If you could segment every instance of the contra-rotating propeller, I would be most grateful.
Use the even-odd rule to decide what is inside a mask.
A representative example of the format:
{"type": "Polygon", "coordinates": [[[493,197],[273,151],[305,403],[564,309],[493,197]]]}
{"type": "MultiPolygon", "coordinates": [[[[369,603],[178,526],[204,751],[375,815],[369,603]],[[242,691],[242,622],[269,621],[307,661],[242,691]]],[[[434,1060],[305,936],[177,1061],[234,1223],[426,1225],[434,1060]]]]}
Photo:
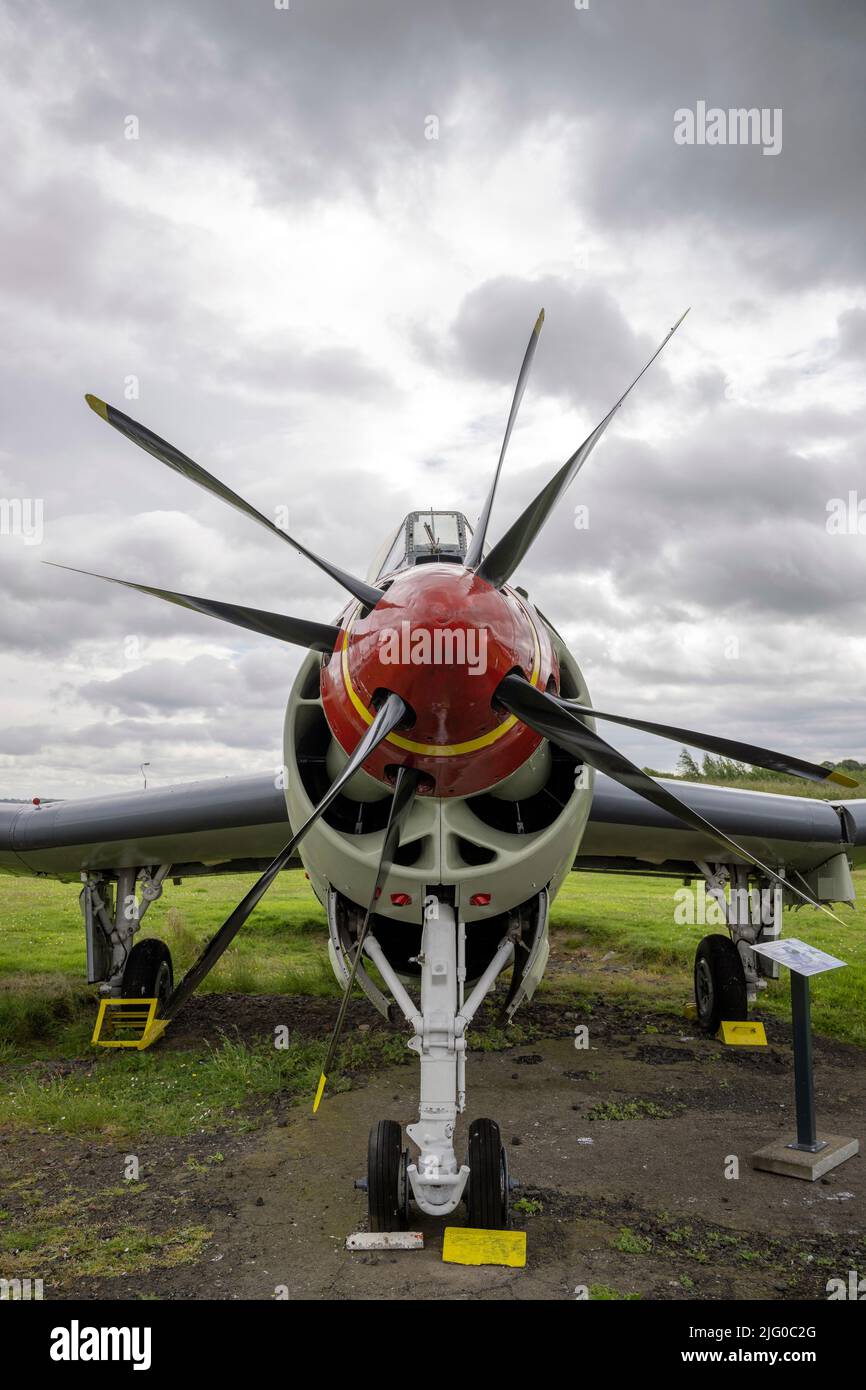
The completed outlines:
{"type": "Polygon", "coordinates": [[[523,676],[509,675],[499,685],[496,696],[501,705],[552,743],[664,810],[687,826],[709,836],[753,865],[808,904],[825,912],[836,920],[841,921],[831,910],[804,893],[692,808],[684,801],[645,772],[586,725],[563,700],[532,686],[523,676]]]}
{"type": "Polygon", "coordinates": [[[157,597],[175,605],[205,614],[248,630],[263,634],[285,642],[328,653],[332,652],[340,630],[337,626],[288,616],[248,607],[166,590],[45,561],[53,567],[99,579],[157,597]]]}
{"type": "Polygon", "coordinates": [[[632,390],[655,360],[686,317],[688,308],[669,332],[641,370],[604,418],[534,499],[478,566],[477,574],[497,589],[506,583],[533,543],[559,499],[566,490],[632,390]]]}
{"type": "Polygon", "coordinates": [[[214,476],[176,448],[130,417],[91,394],[86,394],[85,399],[94,412],[134,443],[171,468],[259,523],[314,563],[364,604],[375,605],[382,596],[382,591],[351,575],[309,550],[214,476]]]}
{"type": "Polygon", "coordinates": [[[544,309],[542,308],[534,325],[518,376],[501,448],[493,480],[467,552],[465,563],[468,568],[473,568],[482,560],[487,529],[504,458],[525,389],[544,319],[544,309]]]}
{"type": "Polygon", "coordinates": [[[195,990],[227,948],[280,872],[285,868],[300,842],[378,745],[392,733],[406,717],[407,708],[399,696],[391,694],[385,699],[363,738],[359,742],[342,770],[306,821],[266,869],[212,938],[170,996],[158,1020],[166,1025],[195,990]]]}
{"type": "Polygon", "coordinates": [[[817,783],[830,782],[850,788],[858,787],[857,781],[846,774],[796,757],[739,741],[674,726],[607,713],[572,700],[562,702],[577,716],[585,715],[690,745],[705,751],[763,768],[788,776],[800,777],[817,783]]]}

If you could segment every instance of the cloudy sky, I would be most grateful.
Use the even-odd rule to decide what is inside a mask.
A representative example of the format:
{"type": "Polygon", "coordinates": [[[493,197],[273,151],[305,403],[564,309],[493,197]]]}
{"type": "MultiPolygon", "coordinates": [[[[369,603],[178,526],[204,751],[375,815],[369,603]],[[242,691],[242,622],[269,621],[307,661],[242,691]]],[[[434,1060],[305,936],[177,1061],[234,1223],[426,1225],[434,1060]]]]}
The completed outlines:
{"type": "MultiPolygon", "coordinates": [[[[326,620],[342,606],[342,591],[292,550],[137,450],[85,408],[83,392],[95,392],[167,437],[269,514],[287,505],[293,533],[344,567],[363,574],[372,551],[412,506],[457,506],[475,520],[494,468],[515,374],[539,307],[547,317],[491,525],[494,539],[595,424],[686,305],[692,312],[629,402],[516,576],[570,641],[599,707],[733,734],[816,758],[866,755],[866,586],[864,130],[866,15],[861,1],[673,0],[534,0],[289,0],[172,0],[5,0],[0,16],[3,177],[0,189],[2,602],[0,796],[76,795],[138,785],[142,760],[156,783],[275,768],[296,650],[41,564],[46,559],[165,587],[326,620]],[[676,143],[676,111],[765,107],[782,145],[676,143]],[[41,533],[16,525],[16,503],[42,511],[41,533]],[[853,494],[853,520],[828,528],[834,501],[853,494]]],[[[672,767],[677,749],[619,732],[616,740],[641,762],[672,767]]]]}

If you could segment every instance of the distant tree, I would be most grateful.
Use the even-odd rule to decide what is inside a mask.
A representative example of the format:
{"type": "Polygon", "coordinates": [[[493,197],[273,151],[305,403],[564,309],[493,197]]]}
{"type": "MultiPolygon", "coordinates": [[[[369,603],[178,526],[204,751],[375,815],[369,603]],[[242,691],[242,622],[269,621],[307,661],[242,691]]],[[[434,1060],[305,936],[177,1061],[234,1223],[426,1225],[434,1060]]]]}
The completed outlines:
{"type": "Polygon", "coordinates": [[[686,778],[698,778],[702,775],[699,767],[692,756],[687,749],[683,747],[679,756],[677,764],[677,775],[686,778]]]}
{"type": "Polygon", "coordinates": [[[717,757],[707,754],[703,760],[702,776],[715,781],[730,781],[754,778],[754,774],[748,766],[733,759],[722,757],[717,757]]]}

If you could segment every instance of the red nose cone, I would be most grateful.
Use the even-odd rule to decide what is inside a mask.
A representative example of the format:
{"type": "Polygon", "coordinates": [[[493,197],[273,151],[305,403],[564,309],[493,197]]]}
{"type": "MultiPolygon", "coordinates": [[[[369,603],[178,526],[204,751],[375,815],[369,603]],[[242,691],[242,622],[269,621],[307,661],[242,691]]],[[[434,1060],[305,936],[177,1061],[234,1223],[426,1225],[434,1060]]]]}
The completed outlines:
{"type": "Polygon", "coordinates": [[[543,690],[551,680],[558,688],[558,669],[546,628],[530,605],[509,589],[495,590],[460,565],[436,564],[416,567],[397,576],[373,611],[362,617],[363,608],[357,604],[344,615],[344,629],[335,651],[321,670],[324,711],[336,739],[351,752],[369,725],[383,693],[396,692],[409,706],[414,722],[391,735],[364,765],[379,780],[392,780],[393,768],[402,764],[417,768],[433,780],[428,789],[436,796],[468,795],[486,788],[516,770],[536,748],[541,738],[501,708],[493,708],[494,694],[503,677],[517,669],[543,690]]]}

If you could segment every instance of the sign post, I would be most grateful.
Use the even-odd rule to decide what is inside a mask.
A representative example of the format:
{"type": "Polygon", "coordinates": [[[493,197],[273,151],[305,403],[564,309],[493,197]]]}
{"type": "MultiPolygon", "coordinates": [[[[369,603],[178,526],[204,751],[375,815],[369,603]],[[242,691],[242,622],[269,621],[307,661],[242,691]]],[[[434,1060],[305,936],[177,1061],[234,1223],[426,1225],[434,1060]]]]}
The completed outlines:
{"type": "Polygon", "coordinates": [[[813,1181],[859,1151],[859,1141],[841,1136],[818,1136],[815,1110],[809,977],[833,969],[845,967],[846,963],[795,938],[753,945],[755,952],[788,967],[791,972],[792,1019],[797,1136],[795,1141],[768,1145],[753,1155],[752,1164],[756,1168],[813,1181]]]}

